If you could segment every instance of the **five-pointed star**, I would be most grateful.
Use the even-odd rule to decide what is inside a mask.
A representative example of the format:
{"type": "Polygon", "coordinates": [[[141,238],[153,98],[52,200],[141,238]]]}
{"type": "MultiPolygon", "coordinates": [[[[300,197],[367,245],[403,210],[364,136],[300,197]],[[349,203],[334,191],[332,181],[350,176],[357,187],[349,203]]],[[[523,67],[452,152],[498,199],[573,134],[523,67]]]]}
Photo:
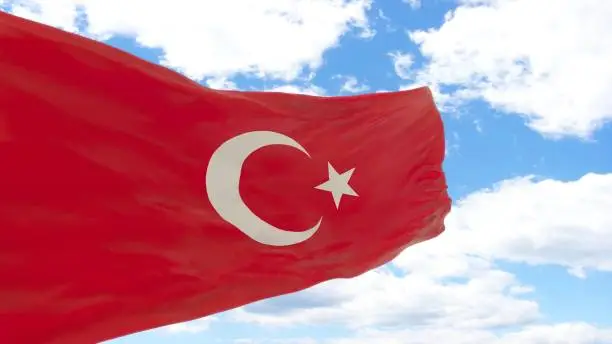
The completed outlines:
{"type": "Polygon", "coordinates": [[[328,163],[328,171],[329,179],[325,182],[315,187],[317,189],[327,191],[331,193],[333,197],[334,203],[338,209],[340,202],[343,195],[358,196],[358,194],[353,190],[349,184],[349,180],[354,172],[355,168],[349,170],[341,174],[338,173],[330,163],[328,163]]]}

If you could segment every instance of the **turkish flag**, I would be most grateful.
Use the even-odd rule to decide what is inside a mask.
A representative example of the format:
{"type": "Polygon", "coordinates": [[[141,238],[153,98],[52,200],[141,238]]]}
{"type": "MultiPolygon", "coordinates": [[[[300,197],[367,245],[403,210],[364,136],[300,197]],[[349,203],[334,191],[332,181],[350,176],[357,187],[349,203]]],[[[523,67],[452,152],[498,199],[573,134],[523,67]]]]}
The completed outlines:
{"type": "Polygon", "coordinates": [[[450,205],[442,164],[445,148],[442,122],[428,88],[350,97],[320,97],[275,93],[210,90],[176,73],[100,43],[9,15],[0,13],[0,343],[92,343],[164,325],[194,319],[273,296],[297,291],[330,279],[353,277],[387,262],[408,246],[440,235],[450,205]]]}

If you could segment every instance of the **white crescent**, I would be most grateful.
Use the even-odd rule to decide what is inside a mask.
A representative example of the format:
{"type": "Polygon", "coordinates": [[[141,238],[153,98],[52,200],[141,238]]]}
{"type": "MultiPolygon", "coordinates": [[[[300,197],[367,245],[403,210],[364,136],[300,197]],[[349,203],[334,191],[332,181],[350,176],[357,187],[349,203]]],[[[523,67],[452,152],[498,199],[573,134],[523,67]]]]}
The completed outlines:
{"type": "Polygon", "coordinates": [[[241,197],[239,187],[243,163],[252,153],[261,148],[272,145],[283,145],[295,148],[310,157],[307,151],[295,140],[282,134],[270,131],[254,131],[238,135],[222,143],[213,154],[209,162],[206,175],[206,188],[209,200],[220,217],[237,228],[252,239],[260,243],[273,246],[288,246],[302,242],[310,238],[319,228],[322,218],[319,219],[316,225],[304,231],[289,231],[277,228],[263,220],[250,210],[241,197]]]}

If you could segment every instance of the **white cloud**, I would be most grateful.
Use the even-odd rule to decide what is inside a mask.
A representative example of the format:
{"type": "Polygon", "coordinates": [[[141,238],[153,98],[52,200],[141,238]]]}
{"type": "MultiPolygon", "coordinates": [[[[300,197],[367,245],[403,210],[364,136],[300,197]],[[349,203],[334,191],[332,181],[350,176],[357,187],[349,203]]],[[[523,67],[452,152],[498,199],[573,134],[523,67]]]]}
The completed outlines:
{"type": "Polygon", "coordinates": [[[588,174],[576,181],[538,180],[532,177],[519,178],[502,182],[493,189],[476,192],[459,201],[454,207],[447,220],[448,231],[434,240],[420,244],[406,251],[395,260],[397,264],[409,270],[434,274],[442,269],[447,270],[465,260],[461,258],[464,254],[477,255],[488,260],[503,260],[533,264],[551,264],[566,267],[570,273],[581,276],[584,268],[605,271],[612,271],[612,221],[612,214],[606,209],[612,209],[612,174],[588,174]],[[439,252],[444,252],[447,262],[441,263],[439,252]]]}
{"type": "Polygon", "coordinates": [[[451,154],[453,154],[459,152],[460,146],[460,138],[458,133],[456,132],[452,132],[452,135],[448,136],[445,143],[445,157],[447,157],[451,154]]]}
{"type": "Polygon", "coordinates": [[[317,96],[321,96],[325,95],[325,90],[318,86],[310,84],[312,85],[301,86],[293,85],[283,85],[277,86],[270,88],[265,89],[265,91],[272,92],[276,92],[298,94],[303,94],[317,96]]]}
{"type": "Polygon", "coordinates": [[[381,20],[388,21],[386,22],[390,21],[390,18],[385,15],[382,9],[378,9],[377,14],[378,12],[378,16],[381,20]]]}
{"type": "Polygon", "coordinates": [[[344,79],[344,81],[341,87],[341,91],[351,93],[361,93],[369,90],[370,89],[368,85],[360,83],[356,77],[352,76],[345,76],[340,78],[344,79]]]}
{"type": "Polygon", "coordinates": [[[394,51],[387,54],[392,60],[395,73],[398,77],[406,82],[406,83],[400,86],[398,90],[408,90],[428,86],[432,92],[435,101],[438,108],[441,112],[455,112],[456,107],[464,103],[460,100],[452,97],[448,94],[441,92],[439,84],[434,80],[427,80],[421,77],[416,73],[419,71],[414,68],[415,59],[412,54],[399,51],[394,51]]]}
{"type": "Polygon", "coordinates": [[[369,344],[374,343],[397,344],[429,344],[434,343],[457,344],[602,344],[612,342],[612,329],[601,329],[585,323],[562,323],[555,325],[545,325],[529,326],[522,329],[501,334],[495,334],[491,332],[479,330],[459,330],[452,328],[429,330],[381,331],[361,331],[353,338],[316,342],[312,344],[369,344]]]}
{"type": "Polygon", "coordinates": [[[364,27],[359,34],[359,37],[365,39],[372,39],[377,33],[378,32],[374,29],[370,27],[364,27]]]}
{"type": "Polygon", "coordinates": [[[78,31],[77,26],[77,12],[73,0],[56,0],[52,1],[22,0],[8,0],[1,5],[5,6],[9,6],[12,14],[54,26],[66,31],[74,33],[78,31]]]}
{"type": "Polygon", "coordinates": [[[166,326],[161,328],[162,329],[170,333],[191,333],[193,334],[203,332],[209,329],[211,323],[217,320],[217,318],[213,316],[203,318],[187,322],[179,323],[166,326]]]}
{"type": "Polygon", "coordinates": [[[480,133],[484,132],[483,131],[482,125],[481,121],[477,120],[474,120],[473,123],[475,127],[475,130],[480,133]]]}
{"type": "Polygon", "coordinates": [[[420,8],[421,6],[421,0],[401,0],[405,3],[409,4],[411,8],[416,9],[420,8]]]}
{"type": "MultiPolygon", "coordinates": [[[[140,334],[149,333],[167,337],[167,336],[184,335],[195,335],[209,330],[212,323],[216,322],[220,320],[218,316],[210,316],[208,317],[202,318],[190,321],[168,325],[145,331],[140,332],[140,334]]],[[[131,336],[126,336],[119,338],[113,339],[102,342],[103,344],[122,343],[129,343],[131,336]]]]}
{"type": "Polygon", "coordinates": [[[328,282],[299,294],[277,299],[278,304],[282,302],[287,309],[271,308],[263,302],[234,311],[234,316],[239,320],[264,324],[292,326],[313,323],[324,324],[336,323],[355,329],[371,326],[402,327],[423,326],[445,327],[450,326],[469,329],[491,326],[502,326],[525,323],[535,320],[539,317],[537,304],[531,301],[518,299],[504,290],[510,286],[520,285],[511,274],[493,268],[488,264],[477,270],[477,263],[473,268],[478,271],[469,283],[441,283],[426,276],[411,274],[399,277],[383,269],[367,273],[355,279],[328,282]],[[304,300],[320,300],[316,308],[304,300]],[[302,301],[310,306],[301,308],[302,301]],[[478,304],[478,309],[472,306],[478,304]]]}
{"type": "Polygon", "coordinates": [[[76,20],[80,10],[87,18],[89,24],[83,33],[102,39],[117,35],[134,37],[142,46],[163,49],[162,63],[178,70],[195,79],[207,77],[227,77],[237,73],[248,73],[291,80],[301,75],[305,68],[317,68],[322,62],[322,53],[336,45],[342,35],[356,28],[362,36],[372,36],[369,26],[366,14],[372,0],[236,0],[214,1],[177,0],[172,3],[141,0],[39,0],[17,1],[13,0],[9,4],[13,13],[71,31],[77,31],[76,20]]]}
{"type": "Polygon", "coordinates": [[[563,323],[553,325],[544,325],[528,326],[520,330],[506,331],[502,334],[496,334],[489,331],[456,329],[451,327],[442,329],[393,330],[389,331],[366,329],[357,330],[353,337],[316,340],[311,338],[292,338],[257,340],[236,340],[234,344],[262,344],[266,343],[283,344],[375,344],[381,343],[388,344],[429,344],[433,343],[456,344],[603,344],[612,342],[612,329],[603,329],[581,322],[563,323]]]}
{"type": "Polygon", "coordinates": [[[205,80],[206,85],[211,88],[221,90],[237,90],[238,88],[235,82],[234,82],[230,80],[229,81],[227,77],[217,77],[213,78],[209,78],[205,80]]]}
{"type": "Polygon", "coordinates": [[[533,299],[534,287],[522,283],[515,275],[496,266],[499,260],[564,266],[571,272],[583,268],[612,271],[612,214],[606,209],[612,209],[612,174],[589,174],[575,181],[538,180],[528,177],[504,181],[493,189],[477,191],[457,203],[448,218],[447,231],[437,238],[409,248],[394,260],[390,267],[380,268],[353,279],[331,281],[299,293],[264,301],[229,312],[234,319],[263,325],[292,326],[307,324],[333,324],[345,326],[357,332],[356,338],[322,343],[370,343],[377,342],[411,344],[431,343],[432,339],[449,344],[536,344],[545,343],[590,344],[612,339],[612,329],[604,329],[581,323],[546,324],[537,304],[533,299]],[[497,333],[495,328],[509,327],[517,330],[497,333]]]}
{"type": "Polygon", "coordinates": [[[612,2],[608,0],[471,0],[465,1],[454,12],[447,14],[445,23],[440,27],[425,31],[410,32],[411,39],[419,45],[421,52],[429,61],[418,77],[419,82],[456,86],[460,90],[452,96],[465,99],[483,99],[497,109],[526,116],[530,127],[546,135],[556,137],[567,135],[587,137],[605,122],[612,119],[612,66],[612,44],[605,44],[602,38],[612,36],[612,2]]]}
{"type": "Polygon", "coordinates": [[[400,85],[399,90],[409,90],[425,86],[429,87],[432,94],[437,107],[440,112],[449,113],[456,113],[457,107],[463,103],[461,100],[450,96],[450,95],[441,91],[439,84],[435,83],[421,82],[411,82],[404,85],[400,85]]]}
{"type": "Polygon", "coordinates": [[[389,53],[389,55],[392,59],[394,67],[395,73],[402,79],[412,79],[414,76],[414,72],[412,69],[414,62],[414,58],[412,54],[399,52],[399,51],[389,53]]]}

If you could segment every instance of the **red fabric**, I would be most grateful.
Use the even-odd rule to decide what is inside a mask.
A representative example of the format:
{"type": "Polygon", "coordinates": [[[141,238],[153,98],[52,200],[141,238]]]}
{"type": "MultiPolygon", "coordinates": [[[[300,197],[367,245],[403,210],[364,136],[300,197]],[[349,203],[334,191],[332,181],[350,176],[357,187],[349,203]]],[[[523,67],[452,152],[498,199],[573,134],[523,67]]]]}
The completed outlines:
{"type": "MultiPolygon", "coordinates": [[[[92,343],[167,324],[190,320],[270,297],[300,290],[329,279],[355,276],[389,261],[408,246],[434,237],[443,231],[443,219],[451,207],[442,168],[445,146],[441,119],[428,88],[350,97],[323,97],[257,92],[214,91],[203,87],[176,73],[97,42],[5,14],[0,14],[0,343],[92,343]],[[309,238],[293,245],[273,246],[256,241],[223,218],[210,201],[206,184],[210,158],[223,143],[238,135],[255,131],[271,131],[296,140],[309,154],[282,144],[257,149],[244,163],[240,180],[241,199],[260,219],[283,230],[297,232],[311,227],[322,217],[320,228],[309,238]],[[330,192],[314,188],[328,179],[328,162],[340,173],[355,169],[348,183],[357,195],[343,195],[338,209],[330,192]]],[[[215,180],[221,185],[231,178],[215,180]]]]}

